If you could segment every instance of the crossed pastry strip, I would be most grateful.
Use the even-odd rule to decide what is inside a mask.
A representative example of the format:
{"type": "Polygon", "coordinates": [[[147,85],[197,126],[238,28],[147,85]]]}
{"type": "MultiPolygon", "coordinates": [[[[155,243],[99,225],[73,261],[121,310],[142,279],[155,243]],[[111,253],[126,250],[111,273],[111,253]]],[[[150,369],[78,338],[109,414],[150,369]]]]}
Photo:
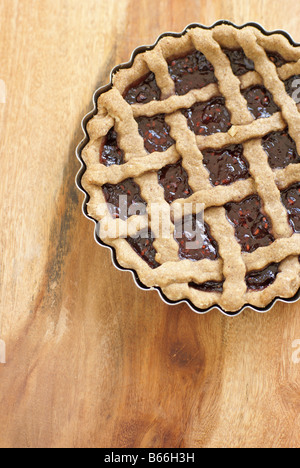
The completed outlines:
{"type": "MultiPolygon", "coordinates": [[[[237,311],[245,304],[265,306],[276,297],[292,297],[300,286],[300,234],[294,234],[289,224],[286,211],[281,201],[280,190],[300,180],[300,164],[293,164],[284,169],[272,170],[260,140],[271,131],[283,131],[287,126],[300,154],[300,114],[294,101],[286,92],[283,81],[300,72],[300,48],[295,48],[281,35],[265,36],[255,28],[247,27],[241,30],[225,25],[216,27],[212,30],[190,29],[180,38],[167,36],[159,41],[155,48],[137,56],[131,69],[122,69],[114,76],[112,89],[99,97],[97,114],[89,122],[87,128],[90,139],[82,154],[87,168],[81,183],[89,194],[88,212],[96,220],[101,222],[99,236],[116,249],[118,261],[123,267],[136,270],[141,282],[150,287],[158,286],[170,300],[189,299],[196,307],[203,309],[218,303],[226,311],[237,311]],[[132,216],[125,221],[111,218],[101,187],[106,183],[115,184],[132,177],[140,187],[142,196],[147,204],[151,228],[151,204],[157,204],[163,212],[168,212],[169,206],[164,197],[164,189],[158,184],[157,172],[166,165],[175,163],[180,160],[189,177],[189,184],[194,193],[188,198],[175,201],[181,204],[198,202],[205,204],[205,218],[219,247],[220,260],[179,260],[179,246],[173,236],[165,240],[159,233],[153,244],[157,252],[156,259],[162,266],[152,270],[122,237],[126,231],[131,236],[147,226],[148,220],[146,216],[132,216]],[[227,219],[223,205],[228,202],[238,202],[253,194],[258,194],[264,203],[264,210],[271,220],[275,241],[267,247],[261,247],[251,253],[241,253],[241,248],[235,236],[234,228],[227,219]],[[174,82],[169,74],[167,59],[173,55],[182,56],[193,49],[199,50],[213,66],[219,84],[211,84],[199,90],[192,90],[183,96],[175,95],[174,82]],[[208,148],[219,149],[229,145],[242,143],[244,147],[244,157],[248,161],[251,178],[235,182],[228,186],[212,187],[208,172],[203,163],[202,151],[208,148]],[[185,117],[180,110],[220,95],[224,97],[233,125],[227,133],[217,133],[207,136],[197,136],[189,128],[185,117]],[[151,117],[161,113],[166,114],[166,122],[170,127],[170,134],[176,143],[164,152],[147,153],[135,118],[143,116],[151,117]],[[263,84],[271,92],[280,111],[268,118],[254,120],[240,91],[254,84],[263,84]],[[129,85],[145,75],[152,71],[162,94],[161,101],[129,105],[122,96],[129,85]],[[118,145],[124,151],[125,164],[107,167],[99,163],[99,154],[103,138],[114,125],[118,136],[118,145]],[[246,273],[261,269],[273,262],[281,262],[275,282],[262,291],[248,291],[245,280],[246,273]],[[229,60],[223,51],[225,47],[243,49],[247,57],[254,62],[256,71],[238,77],[234,75],[229,60]],[[203,292],[190,287],[189,282],[224,281],[223,292],[203,292]],[[290,62],[277,69],[264,50],[276,50],[290,62]],[[114,223],[117,237],[107,239],[105,232],[114,223]]],[[[174,233],[174,225],[170,219],[170,231],[174,233]]]]}

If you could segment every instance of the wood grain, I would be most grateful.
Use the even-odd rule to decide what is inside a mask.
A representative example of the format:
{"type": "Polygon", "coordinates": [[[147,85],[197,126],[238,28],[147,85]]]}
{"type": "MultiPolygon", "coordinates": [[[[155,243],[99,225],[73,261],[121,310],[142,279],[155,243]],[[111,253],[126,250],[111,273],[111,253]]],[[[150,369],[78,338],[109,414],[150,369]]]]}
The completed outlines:
{"type": "Polygon", "coordinates": [[[300,42],[299,22],[300,2],[272,0],[187,0],[84,0],[0,0],[0,78],[6,82],[7,102],[0,105],[1,195],[0,339],[6,341],[7,365],[0,364],[0,447],[298,447],[300,442],[300,365],[293,362],[293,341],[300,338],[299,305],[276,305],[272,312],[262,315],[249,311],[229,320],[216,311],[200,317],[184,306],[169,307],[160,300],[156,292],[144,292],[135,287],[131,274],[117,271],[112,265],[109,250],[98,247],[93,238],[93,224],[81,215],[82,196],[75,187],[74,178],[79,166],[73,153],[81,137],[80,120],[90,108],[93,90],[108,81],[110,69],[116,64],[128,60],[133,49],[140,44],[151,43],[165,30],[181,31],[191,21],[209,25],[222,17],[240,23],[256,20],[269,29],[286,29],[300,42]]]}

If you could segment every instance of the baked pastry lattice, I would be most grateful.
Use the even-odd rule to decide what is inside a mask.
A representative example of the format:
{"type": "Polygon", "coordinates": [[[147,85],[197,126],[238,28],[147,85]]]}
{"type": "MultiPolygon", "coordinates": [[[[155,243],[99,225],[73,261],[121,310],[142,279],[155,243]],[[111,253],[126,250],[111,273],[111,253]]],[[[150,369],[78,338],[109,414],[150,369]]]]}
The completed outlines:
{"type": "Polygon", "coordinates": [[[112,88],[101,94],[98,100],[98,112],[87,124],[89,140],[81,154],[87,168],[81,182],[89,196],[88,214],[99,223],[99,236],[107,244],[115,248],[118,261],[122,267],[135,270],[142,283],[148,287],[159,287],[171,301],[189,299],[196,308],[203,310],[217,304],[225,311],[234,313],[247,304],[265,308],[275,297],[288,298],[294,296],[300,286],[300,136],[300,114],[295,99],[297,93],[294,85],[300,77],[300,47],[295,47],[281,34],[266,35],[256,28],[249,26],[239,29],[229,25],[219,25],[209,30],[196,27],[188,29],[179,37],[165,36],[150,50],[137,54],[131,67],[119,70],[114,76],[112,88]],[[203,243],[198,250],[191,251],[185,246],[190,234],[184,231],[181,240],[173,236],[182,220],[170,215],[170,209],[175,203],[182,206],[192,203],[192,214],[196,215],[196,203],[205,204],[205,225],[203,243]],[[153,215],[150,208],[155,204],[160,208],[172,234],[168,239],[161,232],[153,233],[153,215]],[[119,195],[127,196],[130,203],[145,206],[138,214],[121,211],[119,195]]]}

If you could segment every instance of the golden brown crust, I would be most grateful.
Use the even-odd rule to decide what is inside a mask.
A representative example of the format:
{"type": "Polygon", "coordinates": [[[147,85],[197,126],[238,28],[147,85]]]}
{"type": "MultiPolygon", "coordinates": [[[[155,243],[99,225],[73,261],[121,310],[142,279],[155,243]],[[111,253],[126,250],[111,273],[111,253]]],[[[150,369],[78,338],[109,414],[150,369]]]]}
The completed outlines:
{"type": "MultiPolygon", "coordinates": [[[[233,312],[248,304],[258,307],[266,307],[276,297],[288,298],[293,296],[300,287],[300,235],[292,232],[285,210],[281,202],[279,191],[300,180],[300,164],[292,164],[285,169],[271,170],[261,144],[261,138],[270,132],[282,130],[287,126],[300,154],[300,115],[296,104],[286,93],[283,81],[300,72],[300,47],[293,47],[282,34],[265,35],[255,28],[249,26],[240,30],[230,25],[221,25],[210,30],[194,27],[180,37],[167,36],[161,39],[153,49],[137,55],[131,68],[119,70],[114,76],[112,89],[100,95],[98,102],[98,113],[89,122],[87,128],[90,140],[82,152],[82,157],[86,165],[86,170],[81,183],[89,195],[88,214],[99,222],[99,237],[115,248],[118,261],[123,267],[135,270],[143,283],[149,287],[158,286],[170,300],[188,299],[200,310],[218,304],[226,311],[233,312]],[[175,201],[182,205],[193,202],[191,210],[195,212],[195,202],[205,204],[205,218],[219,246],[220,259],[215,261],[205,260],[198,261],[180,260],[178,255],[179,247],[174,238],[164,239],[161,234],[155,239],[156,261],[162,265],[152,270],[143,259],[137,255],[122,236],[127,231],[131,236],[147,225],[148,216],[132,216],[126,221],[113,219],[109,213],[101,187],[106,183],[116,184],[130,177],[134,178],[140,187],[142,196],[147,203],[149,217],[152,203],[157,203],[170,220],[169,205],[165,202],[163,188],[158,183],[156,172],[168,164],[175,164],[180,158],[189,178],[189,184],[194,193],[189,198],[175,201]],[[225,215],[224,204],[231,201],[238,201],[257,192],[264,202],[264,209],[272,221],[275,242],[252,253],[241,253],[241,248],[235,237],[234,230],[225,215]],[[213,187],[209,180],[209,174],[203,164],[202,151],[207,148],[221,148],[227,145],[244,143],[244,154],[249,163],[251,178],[239,181],[227,186],[213,187]],[[193,90],[182,96],[176,95],[173,81],[168,72],[167,59],[186,54],[195,49],[201,51],[213,65],[218,84],[211,84],[200,90],[193,90]],[[179,110],[190,107],[197,102],[204,102],[222,94],[231,115],[232,128],[226,133],[220,133],[207,136],[196,136],[188,127],[186,119],[179,110]],[[163,153],[147,154],[135,118],[142,116],[152,116],[165,112],[170,133],[176,143],[163,153]],[[240,91],[254,84],[263,84],[269,89],[281,111],[269,118],[254,120],[240,91]],[[153,72],[161,92],[161,100],[142,104],[128,105],[122,96],[130,85],[149,72],[153,72]],[[99,152],[104,138],[114,125],[119,137],[118,143],[125,156],[125,164],[107,167],[99,163],[99,152]],[[245,273],[264,268],[272,262],[280,263],[280,271],[274,283],[262,291],[247,291],[245,273]],[[246,54],[255,63],[255,72],[249,72],[239,78],[233,74],[229,60],[221,48],[243,48],[246,54]],[[189,282],[224,281],[223,292],[203,292],[190,287],[189,282]],[[278,51],[289,62],[278,69],[268,58],[266,51],[278,51]],[[115,231],[115,235],[107,237],[107,233],[115,231]]],[[[174,232],[174,225],[170,222],[170,231],[174,232]]]]}

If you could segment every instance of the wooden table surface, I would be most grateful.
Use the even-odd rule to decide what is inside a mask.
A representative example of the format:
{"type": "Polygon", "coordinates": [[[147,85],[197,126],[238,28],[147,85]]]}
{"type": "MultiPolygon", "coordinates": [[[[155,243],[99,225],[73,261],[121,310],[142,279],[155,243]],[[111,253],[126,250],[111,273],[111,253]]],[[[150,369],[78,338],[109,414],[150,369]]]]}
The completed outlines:
{"type": "Polygon", "coordinates": [[[236,318],[226,318],[215,310],[204,316],[193,314],[186,305],[172,307],[163,303],[156,292],[143,292],[136,287],[130,273],[117,271],[112,265],[110,252],[98,246],[93,239],[94,224],[83,217],[81,210],[83,195],[75,188],[74,179],[79,166],[75,156],[75,148],[81,138],[80,120],[91,107],[92,92],[99,86],[108,83],[110,68],[129,59],[132,50],[140,44],[151,44],[163,31],[180,31],[192,21],[207,25],[224,18],[241,24],[247,21],[258,21],[268,29],[287,29],[300,43],[300,1],[287,0],[84,0],[0,0],[0,78],[6,85],[6,104],[0,104],[1,194],[0,337],[6,344],[6,364],[0,364],[0,447],[188,447],[297,447],[300,443],[300,366],[296,340],[300,339],[300,305],[277,304],[271,313],[263,315],[248,310],[236,318]]]}

